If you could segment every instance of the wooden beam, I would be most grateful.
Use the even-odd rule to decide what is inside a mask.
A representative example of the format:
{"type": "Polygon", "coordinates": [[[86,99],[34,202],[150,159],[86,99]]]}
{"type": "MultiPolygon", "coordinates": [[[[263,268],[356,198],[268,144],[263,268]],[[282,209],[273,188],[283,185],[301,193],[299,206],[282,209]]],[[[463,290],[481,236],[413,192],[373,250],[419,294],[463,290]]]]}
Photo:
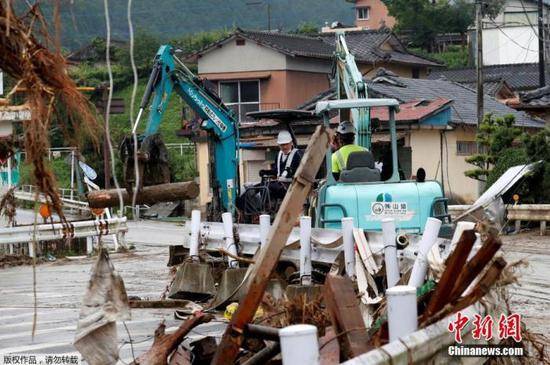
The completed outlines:
{"type": "Polygon", "coordinates": [[[450,295],[453,290],[454,285],[458,276],[463,270],[469,254],[476,240],[475,230],[465,230],[462,234],[453,251],[447,260],[445,269],[439,281],[434,293],[431,297],[426,310],[423,316],[428,317],[440,310],[445,304],[451,301],[450,295]]]}
{"type": "MultiPolygon", "coordinates": [[[[137,197],[136,204],[153,204],[159,202],[172,201],[187,200],[196,198],[199,193],[199,186],[194,182],[190,181],[188,182],[170,183],[144,187],[138,192],[137,197]]],[[[125,189],[109,189],[107,190],[99,190],[88,193],[87,198],[90,208],[101,208],[119,206],[119,191],[125,204],[132,204],[132,195],[125,189]]]]}
{"type": "Polygon", "coordinates": [[[481,278],[472,291],[467,295],[458,299],[455,303],[449,304],[447,305],[437,313],[430,317],[423,317],[421,320],[421,327],[425,327],[438,321],[450,314],[463,310],[479,300],[487,294],[499,279],[502,272],[505,268],[507,264],[505,260],[501,257],[497,257],[492,263],[486,272],[481,278]]]}
{"type": "Polygon", "coordinates": [[[150,349],[138,357],[131,365],[166,365],[168,356],[179,346],[185,337],[192,329],[200,324],[208,322],[215,318],[213,315],[200,313],[195,315],[194,315],[182,323],[178,329],[173,334],[165,334],[165,330],[166,326],[163,321],[155,331],[153,344],[150,349]]]}
{"type": "Polygon", "coordinates": [[[331,132],[323,126],[318,126],[310,141],[291,185],[282,203],[269,234],[266,245],[261,251],[244,286],[249,288],[247,295],[240,302],[238,308],[226,330],[213,360],[212,364],[233,364],[239,352],[240,347],[243,341],[243,332],[245,327],[252,319],[262,299],[270,278],[278,262],[294,224],[302,211],[304,201],[309,193],[318,170],[322,162],[329,144],[331,132]]]}
{"type": "Polygon", "coordinates": [[[331,318],[334,331],[337,334],[343,360],[354,358],[372,349],[368,344],[369,338],[364,323],[359,306],[359,302],[356,295],[352,281],[349,277],[328,275],[323,286],[323,298],[331,318]]]}
{"type": "Polygon", "coordinates": [[[492,236],[489,236],[482,246],[474,256],[466,265],[456,280],[452,291],[450,295],[450,300],[454,301],[454,300],[458,299],[478,275],[492,259],[503,243],[499,239],[492,236]]]}

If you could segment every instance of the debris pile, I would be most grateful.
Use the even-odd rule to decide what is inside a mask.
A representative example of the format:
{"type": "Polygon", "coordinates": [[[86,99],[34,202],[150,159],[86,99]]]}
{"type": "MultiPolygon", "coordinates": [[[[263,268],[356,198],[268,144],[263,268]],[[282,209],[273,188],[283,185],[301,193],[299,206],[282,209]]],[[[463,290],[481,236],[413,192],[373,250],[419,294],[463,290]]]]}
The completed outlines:
{"type": "MultiPolygon", "coordinates": [[[[210,351],[205,351],[199,339],[176,335],[166,339],[161,325],[150,350],[135,363],[144,364],[164,364],[175,358],[202,358],[206,364],[262,364],[280,361],[284,363],[337,363],[368,355],[382,346],[390,346],[427,327],[440,328],[442,323],[447,329],[447,316],[465,309],[483,315],[507,309],[499,308],[504,283],[511,280],[502,278],[508,264],[498,253],[501,246],[500,240],[485,229],[483,238],[476,232],[474,223],[459,223],[452,240],[438,238],[442,221],[430,217],[420,238],[410,234],[405,240],[397,231],[392,217],[384,221],[382,234],[365,232],[354,227],[353,218],[343,218],[339,250],[344,258],[320,275],[313,275],[311,219],[301,219],[299,280],[293,280],[281,273],[279,261],[284,251],[292,248],[286,245],[294,225],[302,213],[302,205],[322,156],[316,149],[325,150],[330,136],[321,126],[312,139],[299,169],[267,237],[251,260],[240,260],[239,239],[229,213],[224,216],[224,231],[223,248],[216,257],[200,254],[201,227],[199,214],[192,214],[189,253],[179,267],[168,297],[182,299],[179,295],[197,294],[200,290],[206,299],[203,310],[191,315],[175,334],[179,334],[212,319],[199,313],[219,313],[219,321],[226,323],[223,336],[220,330],[210,351]],[[281,299],[274,299],[273,291],[274,283],[285,279],[286,292],[281,299]],[[221,278],[216,269],[223,268],[221,278]],[[223,289],[227,295],[219,295],[223,289]],[[221,317],[225,307],[225,318],[221,317]]],[[[446,351],[446,339],[453,340],[452,334],[447,332],[444,339],[433,329],[420,336],[424,342],[416,345],[427,350],[421,353],[433,356],[446,351]]],[[[418,363],[424,355],[414,355],[412,363],[418,363]]]]}

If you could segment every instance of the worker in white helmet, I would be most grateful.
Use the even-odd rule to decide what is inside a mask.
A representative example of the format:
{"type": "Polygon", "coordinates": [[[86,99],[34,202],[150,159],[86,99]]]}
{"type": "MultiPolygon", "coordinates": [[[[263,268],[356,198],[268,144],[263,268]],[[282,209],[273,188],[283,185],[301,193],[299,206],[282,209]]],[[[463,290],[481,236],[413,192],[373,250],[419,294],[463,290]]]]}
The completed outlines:
{"type": "Polygon", "coordinates": [[[276,181],[269,182],[269,187],[271,199],[282,199],[286,193],[289,186],[300,163],[303,154],[302,151],[294,146],[292,137],[289,131],[285,130],[281,130],[278,134],[277,139],[277,143],[280,149],[274,165],[270,170],[263,170],[259,173],[262,175],[268,175],[276,176],[276,181]]]}
{"type": "Polygon", "coordinates": [[[366,151],[367,149],[354,143],[355,139],[356,129],[352,122],[348,121],[341,121],[336,130],[335,143],[339,148],[332,154],[332,159],[331,163],[333,176],[338,180],[341,172],[346,169],[346,166],[349,155],[353,152],[362,151],[366,151]]]}
{"type": "Polygon", "coordinates": [[[282,130],[278,133],[277,140],[279,147],[279,151],[275,162],[270,169],[264,170],[260,170],[259,174],[264,182],[255,185],[250,189],[250,194],[246,190],[241,196],[237,198],[237,207],[241,210],[245,210],[250,203],[245,204],[245,199],[254,199],[254,195],[258,193],[258,187],[263,186],[268,179],[272,178],[272,180],[267,182],[267,186],[269,191],[270,200],[274,201],[278,199],[283,199],[294,176],[300,164],[303,155],[302,151],[295,147],[290,132],[286,130],[282,130]]]}

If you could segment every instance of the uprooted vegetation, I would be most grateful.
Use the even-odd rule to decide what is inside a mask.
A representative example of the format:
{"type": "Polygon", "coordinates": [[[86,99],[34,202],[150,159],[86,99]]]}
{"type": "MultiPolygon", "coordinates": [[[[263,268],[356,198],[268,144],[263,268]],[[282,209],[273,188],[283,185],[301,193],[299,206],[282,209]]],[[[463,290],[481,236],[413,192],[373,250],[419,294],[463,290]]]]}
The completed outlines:
{"type": "MultiPolygon", "coordinates": [[[[16,88],[24,88],[26,92],[26,101],[31,111],[31,120],[23,123],[25,148],[27,162],[32,165],[34,182],[45,195],[59,216],[64,220],[60,198],[58,194],[56,180],[45,160],[50,144],[48,136],[52,121],[56,119],[67,140],[78,142],[79,138],[87,136],[97,143],[97,131],[101,130],[98,124],[94,110],[89,101],[77,89],[75,82],[69,77],[58,40],[53,42],[38,2],[28,8],[25,12],[18,14],[14,11],[11,0],[0,3],[0,61],[3,71],[18,81],[14,89],[8,93],[8,97],[12,95],[16,88]]],[[[59,2],[55,2],[54,16],[56,33],[60,30],[59,2]]]]}

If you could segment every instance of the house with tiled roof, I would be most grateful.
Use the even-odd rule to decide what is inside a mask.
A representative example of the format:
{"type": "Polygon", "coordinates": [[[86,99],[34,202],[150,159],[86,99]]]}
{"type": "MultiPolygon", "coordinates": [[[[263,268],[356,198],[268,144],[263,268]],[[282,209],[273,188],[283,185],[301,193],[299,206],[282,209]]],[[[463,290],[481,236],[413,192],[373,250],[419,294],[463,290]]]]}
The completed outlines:
{"type": "MultiPolygon", "coordinates": [[[[524,98],[529,99],[532,91],[537,97],[541,92],[536,92],[539,88],[539,68],[538,63],[523,63],[521,64],[512,64],[485,66],[483,70],[484,80],[484,93],[492,96],[503,103],[515,109],[525,111],[534,116],[542,118],[550,123],[550,104],[542,102],[536,102],[532,103],[522,100],[522,94],[529,95],[524,98]]],[[[442,69],[433,70],[427,79],[441,79],[459,83],[472,88],[476,88],[477,74],[475,68],[458,68],[460,69],[440,70],[442,69]]],[[[545,77],[547,86],[550,85],[550,71],[547,67],[545,77]]]]}
{"type": "MultiPolygon", "coordinates": [[[[376,76],[366,80],[369,98],[396,98],[400,103],[401,109],[396,115],[398,135],[399,163],[405,177],[413,176],[419,167],[424,168],[429,178],[442,182],[447,197],[458,203],[470,203],[478,197],[479,191],[477,182],[465,176],[464,172],[473,168],[464,159],[476,153],[476,140],[477,115],[476,108],[477,92],[467,86],[447,80],[414,79],[400,76],[385,70],[378,70],[376,76]]],[[[515,118],[517,126],[534,131],[544,128],[544,121],[531,117],[527,114],[504,105],[489,95],[484,95],[484,111],[502,117],[512,114],[515,118]]],[[[375,156],[383,155],[388,148],[387,125],[388,116],[378,110],[372,110],[371,115],[373,130],[373,144],[372,151],[375,156]]],[[[312,110],[318,101],[331,99],[336,97],[335,91],[329,88],[301,106],[303,110],[312,110]]]]}
{"type": "MultiPolygon", "coordinates": [[[[505,81],[508,87],[514,92],[527,91],[539,88],[539,72],[538,63],[521,63],[517,64],[509,64],[485,66],[483,68],[484,83],[488,83],[501,81],[505,81]]],[[[472,67],[467,68],[449,69],[434,69],[427,78],[432,79],[438,79],[443,78],[455,82],[470,85],[475,85],[477,78],[476,68],[472,67]]],[[[550,82],[550,70],[546,67],[546,77],[547,83],[550,82]]]]}
{"type": "MultiPolygon", "coordinates": [[[[275,32],[254,31],[238,29],[230,35],[188,56],[187,60],[197,62],[199,76],[213,82],[225,104],[234,109],[240,120],[246,119],[246,112],[285,108],[294,108],[330,86],[330,76],[333,70],[334,34],[320,34],[316,36],[308,36],[275,32]]],[[[383,67],[400,75],[411,77],[425,77],[432,68],[442,67],[439,62],[413,54],[408,50],[389,29],[356,31],[345,33],[350,51],[354,55],[360,71],[367,76],[371,75],[377,67],[383,67]]]]}

